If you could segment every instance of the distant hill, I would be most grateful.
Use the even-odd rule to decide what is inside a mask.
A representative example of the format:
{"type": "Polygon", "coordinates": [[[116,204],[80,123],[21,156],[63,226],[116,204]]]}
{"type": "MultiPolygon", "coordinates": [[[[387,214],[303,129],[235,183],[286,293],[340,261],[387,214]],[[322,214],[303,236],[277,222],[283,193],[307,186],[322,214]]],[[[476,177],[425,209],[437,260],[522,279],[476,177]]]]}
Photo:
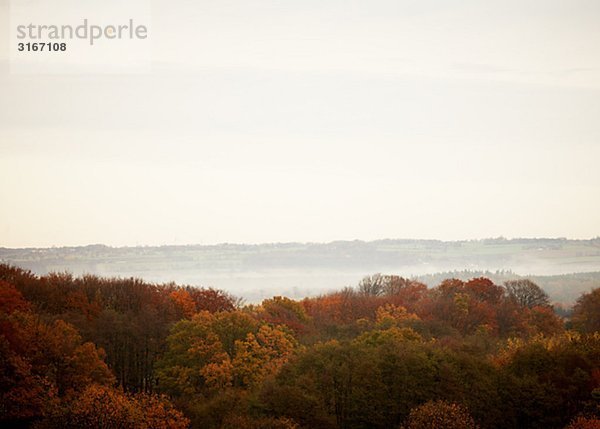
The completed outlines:
{"type": "Polygon", "coordinates": [[[312,295],[358,282],[362,276],[378,272],[420,278],[429,284],[435,284],[438,278],[447,278],[451,272],[469,276],[474,273],[492,273],[491,277],[497,282],[520,276],[535,277],[548,291],[555,300],[571,303],[582,291],[599,285],[600,259],[600,238],[587,240],[551,239],[495,239],[452,241],[392,239],[372,241],[339,241],[327,243],[220,244],[210,245],[115,247],[96,245],[77,247],[37,248],[16,249],[0,248],[0,261],[14,264],[40,274],[56,271],[68,271],[77,275],[87,273],[109,276],[138,277],[157,282],[174,281],[195,285],[207,285],[224,289],[253,301],[278,293],[294,297],[312,295]]]}

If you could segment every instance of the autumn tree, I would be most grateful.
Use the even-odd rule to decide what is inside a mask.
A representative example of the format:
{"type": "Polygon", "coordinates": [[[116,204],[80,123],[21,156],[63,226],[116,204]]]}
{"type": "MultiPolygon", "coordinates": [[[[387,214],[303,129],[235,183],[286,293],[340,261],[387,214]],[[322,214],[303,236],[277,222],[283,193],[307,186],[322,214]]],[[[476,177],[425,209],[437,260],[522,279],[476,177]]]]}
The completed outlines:
{"type": "Polygon", "coordinates": [[[574,328],[582,332],[596,332],[600,331],[600,288],[596,288],[590,292],[582,295],[577,301],[573,309],[572,322],[574,328]]]}
{"type": "Polygon", "coordinates": [[[478,427],[466,408],[458,404],[450,403],[443,401],[430,401],[412,410],[408,419],[402,427],[402,429],[435,429],[439,428],[450,429],[475,429],[478,427]]]}
{"type": "Polygon", "coordinates": [[[284,417],[255,417],[244,415],[234,415],[230,416],[227,416],[219,429],[242,429],[240,428],[249,429],[300,429],[300,426],[292,420],[284,417]]]}
{"type": "Polygon", "coordinates": [[[5,420],[22,423],[42,418],[62,403],[75,396],[91,384],[111,385],[115,380],[104,361],[104,352],[89,342],[83,342],[82,338],[73,326],[59,319],[50,323],[43,321],[39,315],[30,311],[14,288],[2,284],[2,311],[0,311],[0,397],[0,420],[5,420]]]}
{"type": "Polygon", "coordinates": [[[536,335],[541,334],[551,336],[563,332],[565,329],[563,321],[557,316],[551,307],[545,306],[536,306],[529,309],[524,309],[521,316],[523,321],[523,331],[530,335],[536,335]]]}
{"type": "Polygon", "coordinates": [[[76,327],[85,342],[92,342],[106,351],[106,362],[115,375],[119,385],[128,391],[153,391],[155,384],[154,368],[156,360],[162,354],[171,325],[184,317],[190,317],[197,312],[204,310],[212,312],[233,310],[240,302],[222,290],[178,286],[172,283],[157,285],[133,278],[106,278],[90,275],[76,277],[68,273],[52,273],[42,276],[36,276],[29,272],[6,264],[0,264],[0,279],[13,284],[38,313],[48,320],[62,320],[76,327]]]}
{"type": "Polygon", "coordinates": [[[501,299],[501,289],[490,281],[482,278],[464,282],[458,279],[446,279],[439,285],[431,290],[428,297],[421,302],[417,312],[423,319],[444,321],[462,334],[470,334],[476,332],[482,328],[489,331],[496,331],[498,327],[497,316],[498,303],[501,299]]]}
{"type": "Polygon", "coordinates": [[[550,337],[539,336],[528,340],[514,340],[509,342],[507,347],[500,352],[497,358],[500,365],[500,379],[503,413],[506,422],[512,422],[513,426],[534,428],[563,427],[575,416],[585,411],[587,403],[591,400],[594,389],[600,386],[600,379],[597,375],[600,352],[600,337],[596,334],[586,335],[570,331],[550,337]]]}
{"type": "Polygon", "coordinates": [[[388,277],[388,280],[385,285],[385,296],[394,304],[403,306],[414,311],[414,305],[426,295],[427,290],[427,286],[420,282],[393,275],[388,277]]]}
{"type": "Polygon", "coordinates": [[[208,311],[212,313],[226,311],[234,311],[239,305],[240,307],[241,300],[236,298],[228,293],[219,289],[209,288],[187,287],[184,289],[188,292],[195,303],[198,311],[208,311]]]}
{"type": "Polygon", "coordinates": [[[297,347],[297,341],[287,330],[258,321],[249,314],[239,310],[231,312],[220,312],[213,314],[202,310],[190,320],[183,320],[174,325],[167,340],[168,347],[164,356],[157,364],[158,386],[160,390],[174,397],[178,404],[182,405],[192,417],[194,424],[204,427],[218,427],[225,416],[234,411],[235,406],[241,401],[245,391],[258,387],[264,380],[275,375],[297,347]]]}
{"type": "Polygon", "coordinates": [[[265,408],[272,411],[275,415],[289,417],[306,427],[382,428],[397,427],[408,417],[410,410],[431,399],[439,398],[470,403],[468,398],[474,398],[472,404],[477,406],[477,416],[483,416],[491,427],[500,421],[496,410],[499,401],[494,383],[494,368],[490,363],[476,357],[468,359],[435,344],[426,342],[415,332],[409,328],[393,327],[368,331],[349,342],[331,341],[313,346],[289,361],[277,375],[275,382],[264,384],[261,396],[265,408]]]}
{"type": "Polygon", "coordinates": [[[16,311],[28,311],[30,308],[30,304],[26,301],[21,293],[11,284],[5,281],[0,280],[0,312],[6,314],[10,314],[16,311]]]}
{"type": "Polygon", "coordinates": [[[90,385],[73,401],[69,403],[67,407],[47,420],[43,426],[49,428],[132,429],[184,429],[189,427],[189,420],[180,411],[176,410],[166,397],[155,395],[143,394],[131,395],[116,389],[97,385],[90,385]]]}
{"type": "Polygon", "coordinates": [[[490,279],[483,277],[478,278],[474,278],[468,281],[464,285],[464,290],[476,299],[491,304],[496,304],[500,302],[504,295],[504,290],[501,286],[495,285],[490,279]]]}
{"type": "Polygon", "coordinates": [[[258,386],[268,377],[276,374],[287,361],[290,357],[297,345],[295,338],[281,329],[271,327],[267,325],[262,325],[256,333],[248,333],[245,339],[236,341],[236,346],[235,355],[231,361],[233,373],[237,380],[236,384],[248,387],[258,386]]]}
{"type": "Polygon", "coordinates": [[[196,304],[189,292],[184,289],[176,289],[170,293],[170,297],[174,302],[181,312],[183,317],[190,319],[197,311],[196,304]]]}
{"type": "Polygon", "coordinates": [[[386,304],[386,305],[379,307],[376,312],[376,326],[379,328],[388,328],[394,326],[401,326],[407,322],[419,320],[419,318],[416,314],[408,312],[405,307],[392,304],[386,304]]]}
{"type": "Polygon", "coordinates": [[[90,385],[82,393],[71,405],[64,414],[54,418],[55,428],[61,425],[68,428],[83,428],[88,429],[97,428],[102,429],[125,428],[133,428],[136,422],[136,410],[125,394],[117,390],[102,386],[96,385],[90,385]]]}
{"type": "Polygon", "coordinates": [[[303,334],[308,328],[310,319],[306,312],[305,308],[298,302],[286,297],[276,296],[270,299],[265,299],[258,308],[257,316],[267,322],[276,325],[284,325],[290,328],[297,334],[303,334]]]}
{"type": "Polygon", "coordinates": [[[600,418],[589,417],[581,416],[576,417],[578,418],[573,419],[565,429],[600,429],[600,418]]]}

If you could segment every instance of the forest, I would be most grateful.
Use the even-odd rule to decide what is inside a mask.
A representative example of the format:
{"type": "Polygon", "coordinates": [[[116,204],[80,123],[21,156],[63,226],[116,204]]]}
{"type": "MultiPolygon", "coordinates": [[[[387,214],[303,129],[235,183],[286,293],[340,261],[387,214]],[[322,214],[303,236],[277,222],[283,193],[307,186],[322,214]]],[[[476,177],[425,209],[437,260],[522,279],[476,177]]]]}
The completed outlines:
{"type": "Polygon", "coordinates": [[[557,312],[544,289],[526,278],[496,284],[485,276],[466,280],[447,278],[432,288],[414,279],[376,274],[364,278],[358,285],[300,300],[277,296],[250,305],[223,291],[168,283],[158,284],[135,278],[112,278],[64,273],[38,275],[14,265],[0,264],[0,426],[31,428],[183,428],[248,429],[459,428],[600,428],[600,287],[581,294],[570,312],[557,312]]]}

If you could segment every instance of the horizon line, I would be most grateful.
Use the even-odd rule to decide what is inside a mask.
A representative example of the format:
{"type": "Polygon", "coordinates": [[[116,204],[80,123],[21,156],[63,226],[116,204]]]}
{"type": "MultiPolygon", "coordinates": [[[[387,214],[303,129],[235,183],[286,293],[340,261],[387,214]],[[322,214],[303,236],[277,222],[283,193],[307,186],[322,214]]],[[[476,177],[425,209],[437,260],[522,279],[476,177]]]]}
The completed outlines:
{"type": "Polygon", "coordinates": [[[102,247],[114,249],[141,248],[182,247],[207,247],[230,246],[259,246],[300,244],[305,245],[325,245],[339,243],[353,243],[357,242],[366,243],[372,243],[388,241],[408,241],[425,242],[456,243],[489,241],[518,241],[523,240],[534,241],[539,240],[566,241],[589,241],[600,240],[600,235],[597,236],[588,238],[571,238],[562,236],[558,237],[512,237],[508,238],[503,236],[449,240],[429,238],[385,238],[368,240],[356,238],[354,239],[344,239],[324,241],[283,241],[247,242],[232,242],[202,243],[174,244],[145,244],[123,245],[110,245],[102,243],[94,243],[78,245],[27,246],[21,247],[6,247],[0,245],[0,249],[5,250],[39,250],[102,247]]]}

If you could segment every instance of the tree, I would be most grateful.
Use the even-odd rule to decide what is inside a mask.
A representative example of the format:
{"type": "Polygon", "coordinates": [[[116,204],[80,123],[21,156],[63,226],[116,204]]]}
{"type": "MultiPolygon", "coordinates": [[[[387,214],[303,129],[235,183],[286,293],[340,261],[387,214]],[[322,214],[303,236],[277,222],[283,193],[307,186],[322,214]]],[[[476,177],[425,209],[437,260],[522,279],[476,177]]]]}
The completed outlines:
{"type": "Polygon", "coordinates": [[[278,418],[272,417],[261,417],[253,418],[249,416],[241,415],[233,415],[226,417],[220,429],[297,429],[301,428],[293,420],[282,417],[278,418]]]}
{"type": "Polygon", "coordinates": [[[92,384],[87,388],[61,412],[49,419],[45,426],[50,428],[119,429],[186,429],[189,425],[189,420],[170,403],[166,397],[162,396],[146,394],[129,395],[117,389],[92,384]]]}
{"type": "Polygon", "coordinates": [[[290,334],[279,328],[260,323],[248,315],[240,311],[211,314],[205,311],[197,314],[190,320],[184,320],[175,325],[167,341],[169,346],[163,358],[158,364],[161,390],[177,397],[190,397],[200,393],[209,397],[221,389],[229,387],[249,387],[260,383],[264,378],[277,372],[282,365],[286,362],[297,345],[296,340],[290,334]]]}
{"type": "Polygon", "coordinates": [[[516,302],[521,306],[531,308],[538,306],[549,306],[549,298],[546,292],[533,282],[527,279],[521,279],[519,280],[513,280],[505,282],[504,284],[507,291],[508,297],[516,302]]]}
{"type": "Polygon", "coordinates": [[[390,276],[388,284],[386,286],[386,292],[385,296],[388,301],[396,305],[404,306],[411,311],[415,311],[418,303],[426,297],[428,290],[427,286],[424,284],[416,281],[408,280],[402,277],[396,276],[390,276]]]}
{"type": "Polygon", "coordinates": [[[58,417],[53,420],[68,428],[101,429],[133,428],[135,424],[135,410],[133,405],[123,393],[111,388],[95,385],[91,385],[73,402],[64,415],[58,417]]]}
{"type": "Polygon", "coordinates": [[[458,404],[450,403],[443,401],[430,401],[412,410],[408,419],[402,427],[404,429],[435,429],[439,428],[448,429],[475,429],[478,427],[466,408],[458,404]]]}
{"type": "Polygon", "coordinates": [[[267,322],[276,325],[285,325],[291,329],[297,334],[304,333],[309,322],[309,318],[304,307],[298,302],[286,297],[276,296],[272,298],[264,300],[258,310],[258,316],[267,322]]]}
{"type": "Polygon", "coordinates": [[[5,420],[23,423],[46,416],[65,402],[76,396],[90,384],[112,385],[115,379],[103,361],[104,355],[103,351],[90,342],[83,343],[80,335],[73,326],[61,320],[50,323],[43,322],[38,314],[16,310],[9,315],[0,311],[0,421],[5,420]]]}
{"type": "MultiPolygon", "coordinates": [[[[462,359],[430,343],[423,342],[410,328],[393,328],[370,331],[349,342],[332,341],[317,344],[301,353],[282,368],[274,382],[264,384],[261,396],[265,408],[277,415],[290,417],[305,427],[373,428],[378,429],[397,427],[408,417],[410,410],[430,399],[441,397],[463,402],[471,394],[481,403],[479,414],[492,414],[495,419],[496,390],[492,383],[493,367],[488,363],[479,359],[462,359]]],[[[493,424],[498,420],[489,419],[493,424]]]]}
{"type": "Polygon", "coordinates": [[[600,331],[600,288],[596,288],[590,292],[582,295],[577,301],[573,311],[572,322],[574,328],[582,332],[595,332],[600,331]]]}
{"type": "Polygon", "coordinates": [[[565,427],[574,416],[586,411],[588,401],[593,398],[594,389],[598,384],[597,371],[600,354],[600,334],[581,334],[572,331],[568,331],[552,337],[538,336],[528,340],[514,340],[509,342],[507,348],[500,353],[499,359],[500,391],[502,398],[502,404],[505,421],[512,421],[514,426],[532,428],[565,427]]]}
{"type": "Polygon", "coordinates": [[[524,330],[529,332],[530,335],[544,334],[550,336],[563,332],[565,328],[563,322],[554,312],[551,307],[540,306],[536,306],[530,309],[524,309],[523,319],[525,324],[524,326],[524,330]]]}
{"type": "Polygon", "coordinates": [[[196,312],[196,304],[189,292],[183,289],[177,289],[170,293],[170,297],[179,308],[182,313],[183,317],[190,319],[196,312]]]}
{"type": "Polygon", "coordinates": [[[497,304],[503,297],[504,293],[504,289],[500,286],[495,285],[490,279],[483,277],[478,278],[474,278],[465,283],[464,287],[465,291],[480,301],[483,301],[492,304],[497,304]]]}
{"type": "Polygon", "coordinates": [[[580,416],[571,421],[569,425],[564,428],[566,429],[600,429],[600,419],[597,418],[580,416]]]}
{"type": "Polygon", "coordinates": [[[17,310],[22,311],[26,311],[30,309],[30,305],[24,298],[22,294],[11,284],[7,282],[0,280],[0,312],[3,313],[8,314],[12,313],[17,310]]]}
{"type": "Polygon", "coordinates": [[[195,302],[198,310],[205,310],[213,313],[227,311],[232,311],[239,306],[241,300],[236,298],[229,294],[221,290],[210,288],[202,288],[186,287],[185,289],[190,295],[195,302]]]}
{"type": "Polygon", "coordinates": [[[472,334],[482,329],[492,332],[496,332],[498,328],[498,311],[499,305],[502,300],[502,289],[486,278],[477,278],[466,283],[458,279],[449,279],[442,281],[440,285],[430,291],[427,297],[419,303],[417,313],[421,318],[440,321],[447,327],[451,327],[463,334],[472,334]]]}
{"type": "Polygon", "coordinates": [[[376,312],[376,326],[379,328],[387,328],[404,324],[403,322],[419,320],[418,316],[416,314],[408,312],[405,307],[393,305],[394,304],[387,304],[378,308],[376,312]]]}
{"type": "Polygon", "coordinates": [[[364,277],[360,282],[358,286],[358,292],[363,295],[372,296],[378,296],[382,295],[385,291],[387,281],[386,277],[378,273],[371,276],[364,277]]]}
{"type": "Polygon", "coordinates": [[[135,429],[141,428],[154,429],[185,429],[189,427],[190,420],[186,417],[180,411],[176,409],[166,396],[146,393],[131,395],[129,399],[133,406],[136,412],[135,417],[136,422],[135,429]]]}
{"type": "MultiPolygon", "coordinates": [[[[190,320],[182,320],[173,326],[170,334],[167,338],[167,349],[163,356],[157,363],[158,388],[162,391],[177,398],[188,398],[201,393],[206,387],[206,381],[202,374],[201,370],[209,364],[217,364],[230,359],[224,348],[223,343],[214,329],[215,315],[202,310],[190,320]]],[[[248,331],[243,330],[243,336],[234,339],[244,338],[248,331]]]]}
{"type": "Polygon", "coordinates": [[[239,380],[237,384],[250,387],[257,386],[270,376],[275,375],[289,358],[297,345],[295,339],[289,334],[278,328],[272,328],[266,325],[262,325],[259,329],[257,333],[249,333],[244,341],[236,341],[236,351],[235,356],[232,362],[233,372],[239,380]]]}

